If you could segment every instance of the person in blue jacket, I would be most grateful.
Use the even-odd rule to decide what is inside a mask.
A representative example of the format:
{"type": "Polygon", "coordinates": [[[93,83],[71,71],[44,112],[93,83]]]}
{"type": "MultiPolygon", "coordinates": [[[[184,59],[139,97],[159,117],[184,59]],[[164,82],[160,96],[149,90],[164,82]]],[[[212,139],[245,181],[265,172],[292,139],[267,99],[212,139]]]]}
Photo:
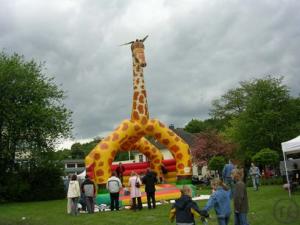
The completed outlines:
{"type": "Polygon", "coordinates": [[[230,193],[228,190],[227,186],[218,178],[215,179],[211,181],[211,186],[213,190],[213,192],[210,197],[207,203],[203,209],[203,210],[207,212],[213,208],[214,208],[217,216],[218,224],[221,225],[228,225],[231,212],[230,205],[230,193]]]}

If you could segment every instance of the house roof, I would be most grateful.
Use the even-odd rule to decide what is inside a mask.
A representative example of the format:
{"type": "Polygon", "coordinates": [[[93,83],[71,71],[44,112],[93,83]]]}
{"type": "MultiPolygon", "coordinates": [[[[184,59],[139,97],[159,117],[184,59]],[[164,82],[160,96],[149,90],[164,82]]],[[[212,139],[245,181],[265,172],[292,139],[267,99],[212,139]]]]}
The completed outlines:
{"type": "MultiPolygon", "coordinates": [[[[181,138],[190,146],[191,146],[194,140],[195,136],[195,135],[185,131],[183,128],[175,128],[175,127],[171,125],[169,128],[176,134],[181,138]]],[[[147,138],[156,148],[160,149],[164,149],[167,147],[161,143],[153,137],[147,137],[147,138]]]]}

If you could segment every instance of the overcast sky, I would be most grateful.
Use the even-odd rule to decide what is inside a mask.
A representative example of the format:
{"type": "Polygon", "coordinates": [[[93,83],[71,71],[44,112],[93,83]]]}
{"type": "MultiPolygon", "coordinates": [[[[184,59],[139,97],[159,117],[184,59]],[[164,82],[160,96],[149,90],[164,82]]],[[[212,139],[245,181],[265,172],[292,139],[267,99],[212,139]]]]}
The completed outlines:
{"type": "Polygon", "coordinates": [[[145,45],[145,51],[147,63],[144,73],[148,98],[150,117],[158,118],[167,125],[172,123],[177,127],[184,127],[192,118],[207,119],[212,100],[219,97],[231,88],[238,87],[240,81],[263,77],[267,75],[284,76],[284,83],[290,87],[292,95],[298,96],[300,80],[300,1],[276,0],[220,0],[158,1],[70,0],[53,0],[49,1],[33,0],[0,0],[0,48],[9,53],[16,52],[36,61],[46,62],[46,74],[54,77],[56,81],[67,94],[65,104],[73,113],[72,119],[74,124],[73,136],[75,140],[92,138],[107,135],[124,119],[130,118],[132,102],[132,63],[130,46],[119,47],[119,45],[149,35],[145,45]]]}

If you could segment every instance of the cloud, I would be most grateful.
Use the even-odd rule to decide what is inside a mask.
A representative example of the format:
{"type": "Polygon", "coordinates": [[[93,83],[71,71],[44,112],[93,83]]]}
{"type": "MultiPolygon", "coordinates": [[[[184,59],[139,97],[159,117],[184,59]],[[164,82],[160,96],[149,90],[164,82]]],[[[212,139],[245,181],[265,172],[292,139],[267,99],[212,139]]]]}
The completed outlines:
{"type": "Polygon", "coordinates": [[[73,111],[74,131],[74,139],[86,139],[105,135],[114,129],[121,121],[130,117],[132,100],[132,69],[130,46],[119,47],[120,44],[149,35],[144,47],[148,66],[144,69],[150,115],[167,124],[171,123],[180,128],[193,118],[206,119],[213,99],[218,98],[230,88],[238,87],[240,81],[263,77],[270,74],[276,76],[285,76],[284,83],[290,87],[293,95],[298,96],[300,47],[299,13],[300,5],[299,1],[253,1],[248,0],[242,1],[159,1],[73,1],[69,0],[41,1],[36,0],[16,1],[8,1],[0,0],[0,47],[8,52],[17,52],[29,59],[33,58],[39,61],[45,61],[47,69],[45,73],[55,77],[56,82],[66,91],[67,97],[65,101],[67,107],[73,111]]]}

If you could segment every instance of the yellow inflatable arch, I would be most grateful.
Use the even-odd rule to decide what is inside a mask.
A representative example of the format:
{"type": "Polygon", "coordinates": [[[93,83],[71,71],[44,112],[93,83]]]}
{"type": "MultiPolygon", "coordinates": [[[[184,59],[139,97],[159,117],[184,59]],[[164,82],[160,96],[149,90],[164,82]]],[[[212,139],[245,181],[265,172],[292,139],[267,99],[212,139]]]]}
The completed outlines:
{"type": "Polygon", "coordinates": [[[130,120],[124,120],[110,135],[105,138],[86,156],[85,161],[87,171],[93,178],[96,183],[101,186],[105,184],[111,175],[111,165],[118,151],[122,151],[137,150],[144,154],[150,161],[150,167],[157,172],[158,175],[161,175],[161,171],[160,167],[162,162],[163,157],[160,151],[147,140],[144,136],[152,136],[169,149],[176,161],[176,168],[177,180],[186,179],[191,178],[191,159],[188,145],[178,136],[173,131],[167,127],[157,119],[149,119],[146,90],[144,80],[143,69],[146,65],[144,53],[144,45],[143,43],[147,37],[143,39],[130,42],[131,46],[133,62],[133,100],[132,111],[130,120]]]}

